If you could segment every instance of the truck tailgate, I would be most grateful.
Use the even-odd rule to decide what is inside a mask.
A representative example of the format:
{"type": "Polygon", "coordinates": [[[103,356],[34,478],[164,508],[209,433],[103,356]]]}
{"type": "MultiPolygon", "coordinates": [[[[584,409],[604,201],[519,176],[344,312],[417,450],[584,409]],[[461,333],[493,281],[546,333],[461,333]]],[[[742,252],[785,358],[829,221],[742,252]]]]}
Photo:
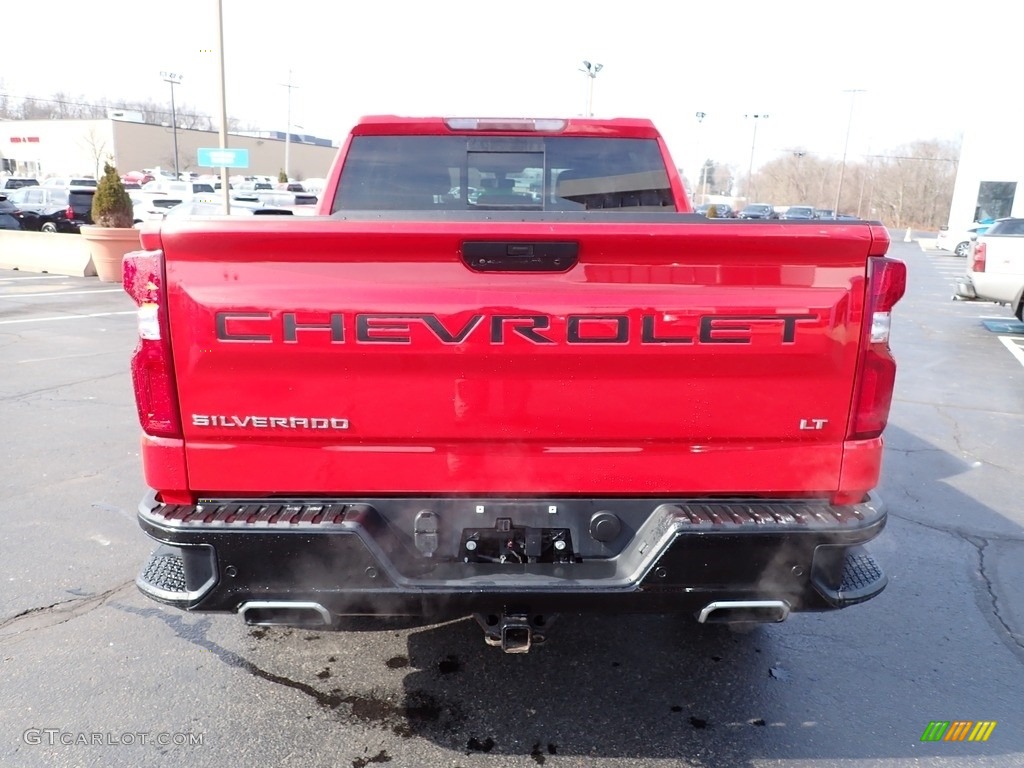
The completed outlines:
{"type": "Polygon", "coordinates": [[[210,221],[167,224],[161,232],[174,363],[179,389],[189,487],[201,494],[619,494],[832,492],[840,483],[864,308],[865,270],[873,235],[867,224],[696,222],[669,216],[665,222],[376,222],[317,219],[260,222],[210,221]],[[565,272],[486,272],[463,263],[464,243],[483,241],[507,246],[572,243],[579,261],[565,272]]]}

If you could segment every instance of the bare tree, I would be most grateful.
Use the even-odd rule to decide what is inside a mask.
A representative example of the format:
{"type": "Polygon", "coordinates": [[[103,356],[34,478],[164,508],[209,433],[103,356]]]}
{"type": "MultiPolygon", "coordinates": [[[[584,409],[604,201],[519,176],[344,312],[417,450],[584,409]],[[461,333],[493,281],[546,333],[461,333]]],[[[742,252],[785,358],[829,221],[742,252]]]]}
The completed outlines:
{"type": "Polygon", "coordinates": [[[929,140],[914,142],[896,149],[890,154],[873,158],[871,200],[885,223],[895,227],[932,227],[944,223],[950,207],[959,153],[959,142],[929,140]]]}
{"type": "Polygon", "coordinates": [[[107,152],[107,145],[105,140],[98,135],[94,127],[90,127],[83,141],[94,163],[94,177],[99,179],[101,162],[109,158],[111,163],[113,161],[109,152],[107,152]]]}

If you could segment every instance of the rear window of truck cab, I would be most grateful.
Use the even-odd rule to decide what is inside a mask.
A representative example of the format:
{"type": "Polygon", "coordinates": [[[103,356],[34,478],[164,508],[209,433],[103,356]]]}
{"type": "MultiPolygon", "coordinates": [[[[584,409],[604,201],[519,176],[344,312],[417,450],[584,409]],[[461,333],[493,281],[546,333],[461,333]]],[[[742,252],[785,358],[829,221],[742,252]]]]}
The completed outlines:
{"type": "Polygon", "coordinates": [[[624,138],[550,137],[386,136],[355,136],[349,146],[331,212],[350,210],[420,211],[442,209],[450,210],[583,211],[591,210],[652,211],[676,211],[660,148],[655,140],[624,138]]]}

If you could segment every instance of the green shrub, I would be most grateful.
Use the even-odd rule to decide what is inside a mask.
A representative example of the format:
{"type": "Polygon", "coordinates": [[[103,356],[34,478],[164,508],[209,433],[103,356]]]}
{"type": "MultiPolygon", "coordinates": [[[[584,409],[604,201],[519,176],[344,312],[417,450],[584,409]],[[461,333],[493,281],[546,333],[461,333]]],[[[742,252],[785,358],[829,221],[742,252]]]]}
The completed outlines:
{"type": "Polygon", "coordinates": [[[288,177],[283,169],[279,171],[278,182],[283,183],[288,183],[288,177]]]}
{"type": "Polygon", "coordinates": [[[133,226],[133,205],[130,197],[119,177],[116,168],[109,163],[105,163],[103,176],[100,180],[93,198],[91,213],[94,224],[101,227],[114,227],[129,228],[133,226]]]}

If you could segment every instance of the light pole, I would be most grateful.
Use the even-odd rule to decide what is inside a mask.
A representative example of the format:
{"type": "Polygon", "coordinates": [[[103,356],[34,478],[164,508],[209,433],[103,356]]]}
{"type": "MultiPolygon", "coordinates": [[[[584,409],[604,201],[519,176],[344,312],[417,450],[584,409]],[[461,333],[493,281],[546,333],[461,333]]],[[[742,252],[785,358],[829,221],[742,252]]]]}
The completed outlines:
{"type": "Polygon", "coordinates": [[[588,94],[585,117],[593,117],[593,111],[592,106],[593,102],[593,97],[594,81],[597,75],[603,69],[603,64],[598,63],[594,64],[588,61],[583,61],[584,68],[580,69],[589,79],[588,94]]]}
{"type": "Polygon", "coordinates": [[[292,84],[292,71],[289,69],[288,78],[288,83],[279,84],[288,89],[286,131],[285,146],[284,172],[287,179],[290,179],[289,167],[290,165],[290,133],[292,125],[291,120],[291,102],[292,90],[298,87],[292,84]]]}
{"type": "Polygon", "coordinates": [[[174,93],[174,86],[180,84],[183,78],[181,74],[164,71],[160,73],[162,79],[170,84],[171,96],[172,124],[173,143],[174,153],[174,159],[175,181],[180,180],[178,157],[178,151],[176,125],[176,115],[174,93]]]}
{"type": "Polygon", "coordinates": [[[753,125],[753,132],[750,156],[748,167],[748,192],[749,196],[748,203],[753,201],[753,193],[754,189],[752,171],[756,142],[758,119],[766,119],[770,116],[767,114],[748,114],[744,116],[754,120],[753,125]]]}
{"type": "Polygon", "coordinates": [[[804,200],[808,197],[804,183],[804,177],[801,159],[806,156],[807,152],[801,149],[791,151],[796,160],[796,181],[795,185],[799,199],[804,200]]]}
{"type": "MultiPolygon", "coordinates": [[[[217,0],[217,7],[218,69],[218,85],[220,108],[219,142],[221,150],[228,148],[228,116],[226,104],[226,88],[224,42],[223,5],[223,0],[217,0]]],[[[228,168],[223,166],[220,169],[224,214],[230,214],[230,197],[228,168]]]]}
{"type": "Polygon", "coordinates": [[[848,89],[843,92],[851,94],[850,104],[850,108],[846,133],[840,174],[834,207],[835,216],[838,216],[840,211],[840,203],[846,164],[848,147],[853,118],[856,95],[865,91],[862,89],[848,89]]]}
{"type": "MultiPolygon", "coordinates": [[[[707,165],[706,158],[702,160],[701,156],[704,152],[698,152],[698,158],[701,163],[700,185],[701,187],[701,204],[706,203],[706,177],[707,165]]],[[[703,119],[707,116],[705,112],[699,111],[695,113],[695,115],[698,121],[698,126],[702,125],[703,119]]],[[[702,147],[701,143],[698,144],[702,147]]]]}

